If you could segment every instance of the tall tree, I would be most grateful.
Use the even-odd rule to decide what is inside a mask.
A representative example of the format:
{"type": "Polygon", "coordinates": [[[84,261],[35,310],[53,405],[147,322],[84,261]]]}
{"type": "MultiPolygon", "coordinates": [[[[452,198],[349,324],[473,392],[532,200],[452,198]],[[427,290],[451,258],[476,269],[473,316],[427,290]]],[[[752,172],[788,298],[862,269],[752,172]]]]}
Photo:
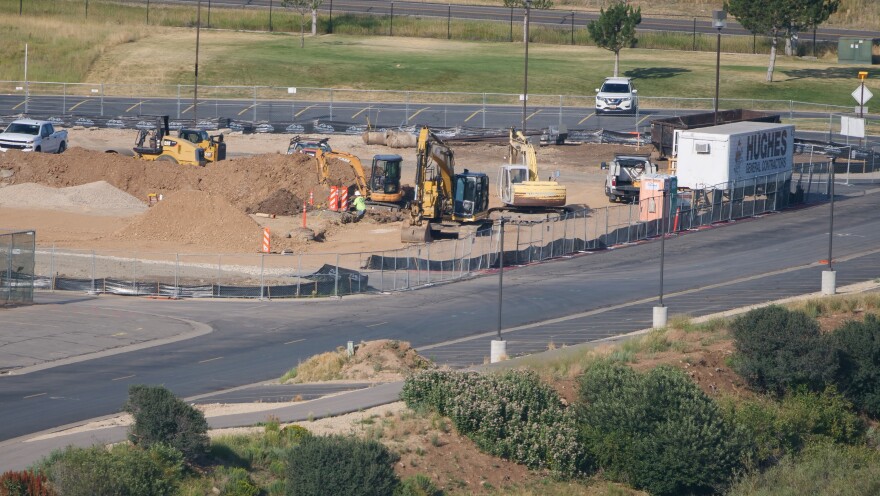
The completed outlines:
{"type": "Polygon", "coordinates": [[[619,53],[622,48],[630,48],[636,45],[635,28],[641,21],[640,7],[635,9],[623,1],[617,0],[609,6],[607,10],[602,9],[598,19],[589,23],[587,27],[591,37],[599,47],[613,52],[615,56],[614,71],[614,77],[618,76],[619,70],[619,53]]]}
{"type": "Polygon", "coordinates": [[[283,7],[292,9],[299,14],[301,31],[301,48],[304,48],[304,37],[306,18],[307,15],[312,14],[312,35],[316,34],[317,14],[317,9],[321,4],[323,0],[283,0],[282,5],[283,7]]]}
{"type": "MultiPolygon", "coordinates": [[[[529,2],[529,8],[532,9],[546,10],[552,8],[553,4],[553,0],[533,0],[529,2]]],[[[503,0],[503,6],[510,8],[519,8],[526,9],[526,0],[503,0]]],[[[527,40],[525,38],[526,34],[525,23],[526,21],[524,16],[523,21],[523,28],[524,44],[527,40]]]]}
{"type": "Polygon", "coordinates": [[[739,21],[748,30],[755,34],[768,35],[771,39],[771,47],[766,82],[772,82],[777,52],[779,35],[785,35],[790,37],[802,30],[812,28],[827,20],[839,7],[839,0],[728,0],[725,4],[725,9],[739,21]]]}

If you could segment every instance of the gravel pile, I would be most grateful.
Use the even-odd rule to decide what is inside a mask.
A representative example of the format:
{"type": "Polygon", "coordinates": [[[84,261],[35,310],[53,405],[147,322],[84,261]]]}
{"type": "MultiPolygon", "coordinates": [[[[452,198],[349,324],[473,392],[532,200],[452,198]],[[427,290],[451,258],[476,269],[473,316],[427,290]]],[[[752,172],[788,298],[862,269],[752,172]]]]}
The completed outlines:
{"type": "Polygon", "coordinates": [[[12,208],[39,209],[75,211],[81,211],[101,215],[113,215],[124,216],[142,213],[148,208],[144,202],[104,181],[97,181],[81,185],[63,188],[56,188],[34,183],[26,183],[7,186],[0,189],[0,206],[12,208]]]}

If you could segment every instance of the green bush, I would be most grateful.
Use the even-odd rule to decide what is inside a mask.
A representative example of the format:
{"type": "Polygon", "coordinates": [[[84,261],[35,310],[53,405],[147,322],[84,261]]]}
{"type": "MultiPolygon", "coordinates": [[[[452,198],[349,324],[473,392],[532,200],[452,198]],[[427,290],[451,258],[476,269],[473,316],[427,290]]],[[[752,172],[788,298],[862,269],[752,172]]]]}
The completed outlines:
{"type": "Polygon", "coordinates": [[[548,468],[561,475],[574,476],[584,471],[586,463],[584,452],[577,440],[576,414],[564,406],[555,390],[543,383],[534,372],[516,371],[487,375],[468,373],[430,371],[409,377],[405,382],[401,398],[412,408],[429,407],[450,418],[460,433],[469,437],[485,452],[535,468],[548,468]]]}
{"type": "Polygon", "coordinates": [[[291,448],[288,459],[287,494],[291,496],[333,495],[338,496],[385,496],[392,494],[398,483],[398,479],[393,470],[393,464],[398,459],[383,445],[374,441],[365,441],[355,438],[340,436],[309,436],[303,438],[298,446],[291,448]]]}
{"type": "Polygon", "coordinates": [[[220,467],[214,472],[214,477],[220,489],[220,496],[257,496],[260,492],[260,488],[251,480],[247,471],[238,467],[226,468],[228,467],[220,467]]]}
{"type": "Polygon", "coordinates": [[[788,496],[821,495],[855,496],[880,494],[880,452],[863,446],[850,446],[835,444],[831,442],[823,442],[808,446],[801,454],[785,456],[778,465],[763,472],[753,472],[740,479],[729,491],[728,496],[788,496]]]}
{"type": "Polygon", "coordinates": [[[444,493],[436,487],[429,477],[421,474],[416,474],[402,480],[400,484],[395,490],[393,496],[440,496],[444,493]]]}
{"type": "Polygon", "coordinates": [[[581,378],[581,397],[583,402],[580,415],[583,444],[605,472],[605,476],[658,495],[703,494],[718,492],[728,484],[735,471],[742,466],[746,452],[744,437],[734,424],[725,418],[721,409],[678,369],[662,366],[642,375],[621,364],[599,361],[589,367],[581,378]]]}
{"type": "Polygon", "coordinates": [[[810,443],[825,440],[829,440],[837,443],[854,444],[864,439],[865,425],[861,418],[852,411],[852,406],[832,385],[820,393],[814,393],[803,389],[787,395],[779,402],[768,399],[740,400],[730,404],[732,419],[746,432],[754,450],[754,461],[757,466],[763,466],[774,463],[784,455],[797,453],[810,443]]]}
{"type": "Polygon", "coordinates": [[[182,454],[164,446],[156,445],[146,450],[126,445],[119,445],[110,450],[97,446],[86,448],[69,447],[64,450],[54,452],[41,462],[41,470],[59,493],[65,496],[159,496],[175,494],[182,474],[182,454]]]}
{"type": "Polygon", "coordinates": [[[165,444],[179,450],[186,459],[191,461],[207,453],[209,442],[207,434],[208,425],[203,413],[174,396],[172,392],[161,386],[155,387],[140,385],[132,385],[129,390],[129,397],[123,408],[125,412],[132,414],[134,421],[129,432],[129,439],[135,445],[147,447],[157,444],[165,444]]]}
{"type": "Polygon", "coordinates": [[[41,474],[29,471],[8,471],[0,475],[0,496],[51,496],[55,494],[46,484],[46,478],[41,474]]]}
{"type": "Polygon", "coordinates": [[[863,322],[851,321],[846,323],[832,334],[831,340],[840,357],[840,367],[837,377],[837,383],[840,390],[856,407],[875,419],[880,417],[880,320],[874,315],[867,315],[863,322]]]}
{"type": "Polygon", "coordinates": [[[829,340],[823,337],[817,322],[802,311],[791,311],[776,305],[753,310],[734,320],[731,329],[737,353],[732,367],[755,389],[780,396],[800,386],[805,386],[814,391],[821,391],[835,376],[838,365],[836,355],[831,353],[829,340]]]}

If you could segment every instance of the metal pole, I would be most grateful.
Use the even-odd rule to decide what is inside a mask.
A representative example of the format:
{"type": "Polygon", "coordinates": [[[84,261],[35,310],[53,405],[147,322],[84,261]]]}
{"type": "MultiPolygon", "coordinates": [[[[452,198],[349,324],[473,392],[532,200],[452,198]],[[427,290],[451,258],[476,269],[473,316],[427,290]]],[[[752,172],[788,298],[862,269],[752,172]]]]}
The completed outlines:
{"type": "Polygon", "coordinates": [[[89,1],[87,0],[85,2],[85,18],[88,18],[88,13],[89,1]]]}
{"type": "Polygon", "coordinates": [[[197,22],[196,51],[194,73],[194,86],[193,109],[193,123],[194,127],[198,127],[198,112],[197,108],[198,102],[198,75],[200,34],[200,22],[201,0],[198,0],[197,9],[197,22]]]}
{"type": "MultiPolygon", "coordinates": [[[[719,97],[720,73],[720,54],[721,32],[721,28],[718,28],[717,34],[716,51],[716,82],[715,89],[714,112],[714,125],[718,125],[719,97]]],[[[662,301],[661,304],[662,307],[662,301]]]]}
{"type": "Polygon", "coordinates": [[[512,42],[513,36],[512,38],[512,34],[513,28],[512,30],[513,22],[513,7],[511,7],[510,10],[510,29],[509,42],[512,42]]]}
{"type": "Polygon", "coordinates": [[[20,0],[20,4],[19,13],[20,17],[22,15],[23,1],[24,0],[20,0]]]}
{"type": "Polygon", "coordinates": [[[211,24],[211,0],[208,0],[208,10],[207,27],[210,28],[211,24]]]}
{"type": "Polygon", "coordinates": [[[272,14],[273,8],[273,0],[270,0],[269,9],[269,31],[272,32],[273,30],[272,14]]]}
{"type": "Polygon", "coordinates": [[[833,271],[833,266],[832,264],[833,260],[832,256],[833,240],[833,227],[834,205],[834,186],[835,160],[833,157],[830,166],[830,191],[829,214],[829,228],[828,251],[828,271],[833,271]]]}
{"type": "Polygon", "coordinates": [[[334,296],[338,297],[339,293],[338,294],[339,272],[339,255],[337,252],[336,257],[335,271],[334,284],[334,296]]]}
{"type": "Polygon", "coordinates": [[[526,131],[528,84],[528,55],[529,33],[529,17],[531,0],[526,0],[525,3],[526,8],[525,11],[525,24],[524,43],[525,47],[524,54],[524,79],[523,100],[522,119],[521,130],[525,136],[526,131]]]}
{"type": "Polygon", "coordinates": [[[451,5],[448,5],[447,26],[447,39],[451,39],[451,5]]]}
{"type": "Polygon", "coordinates": [[[501,334],[502,324],[502,313],[503,291],[504,254],[504,227],[506,219],[503,216],[500,221],[499,266],[499,279],[498,302],[498,317],[497,338],[498,342],[502,340],[501,334]]]}
{"type": "Polygon", "coordinates": [[[265,286],[264,281],[264,262],[265,254],[261,254],[261,261],[260,284],[260,299],[261,301],[264,297],[264,290],[265,286]]]}
{"type": "Polygon", "coordinates": [[[574,39],[574,31],[575,17],[575,13],[573,10],[571,13],[571,44],[573,45],[575,44],[574,39]]]}
{"type": "Polygon", "coordinates": [[[663,308],[664,280],[665,245],[665,229],[666,191],[664,188],[663,197],[663,206],[661,207],[664,211],[664,221],[661,222],[661,228],[660,267],[659,296],[659,306],[663,308]]]}
{"type": "Polygon", "coordinates": [[[332,34],[333,30],[332,16],[333,6],[332,0],[330,0],[329,9],[328,33],[328,34],[332,34]]]}
{"type": "Polygon", "coordinates": [[[817,57],[817,49],[816,44],[817,42],[816,37],[817,31],[817,27],[814,26],[813,35],[813,44],[812,42],[813,50],[813,58],[817,57]]]}
{"type": "Polygon", "coordinates": [[[692,51],[696,51],[696,26],[697,20],[695,16],[693,19],[693,46],[692,51]]]}
{"type": "Polygon", "coordinates": [[[390,19],[389,32],[389,36],[393,36],[393,12],[394,4],[395,3],[391,2],[390,7],[390,19]]]}
{"type": "Polygon", "coordinates": [[[863,78],[860,86],[861,90],[860,103],[860,110],[859,114],[860,118],[864,118],[864,106],[865,102],[864,97],[865,83],[863,78]]]}
{"type": "Polygon", "coordinates": [[[29,94],[28,69],[28,45],[26,42],[25,49],[24,67],[24,71],[25,101],[25,114],[29,114],[29,94]]]}
{"type": "Polygon", "coordinates": [[[149,25],[149,20],[150,4],[150,0],[147,0],[146,9],[146,24],[149,25]]]}

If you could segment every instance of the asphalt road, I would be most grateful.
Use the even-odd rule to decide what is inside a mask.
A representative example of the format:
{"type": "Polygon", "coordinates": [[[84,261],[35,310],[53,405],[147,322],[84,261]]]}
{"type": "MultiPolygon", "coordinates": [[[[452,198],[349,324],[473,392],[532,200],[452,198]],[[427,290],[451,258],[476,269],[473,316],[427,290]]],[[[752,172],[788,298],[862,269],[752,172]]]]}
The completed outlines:
{"type": "MultiPolygon", "coordinates": [[[[202,322],[214,328],[212,333],[184,341],[20,375],[0,377],[0,440],[119,411],[131,384],[163,384],[180,396],[189,397],[274,379],[304,358],[355,341],[385,338],[408,340],[425,355],[452,366],[480,365],[489,354],[489,343],[497,328],[497,278],[489,274],[471,280],[407,293],[317,301],[151,301],[122,297],[55,296],[55,304],[69,304],[72,332],[82,316],[120,309],[144,309],[156,314],[202,322]]],[[[828,257],[827,207],[811,207],[737,222],[668,239],[665,245],[665,302],[671,315],[685,312],[697,315],[819,290],[821,265],[816,262],[828,257]]],[[[658,287],[659,247],[657,241],[508,270],[505,274],[503,328],[510,355],[545,350],[549,343],[571,344],[648,327],[658,287]]],[[[840,285],[880,277],[880,219],[876,216],[880,195],[874,194],[839,201],[835,210],[835,267],[840,285]]],[[[858,187],[840,188],[857,194],[858,187]]]]}
{"type": "MultiPolygon", "coordinates": [[[[523,8],[513,9],[501,6],[471,5],[455,5],[427,2],[376,0],[324,0],[319,9],[322,12],[365,14],[380,16],[403,16],[445,18],[492,21],[518,24],[523,22],[523,8]]],[[[643,17],[638,30],[694,33],[716,33],[711,24],[711,16],[695,16],[643,17]]],[[[599,11],[574,11],[556,8],[547,10],[531,9],[529,23],[551,27],[571,27],[582,30],[589,22],[598,18],[599,11]]],[[[212,7],[243,8],[258,8],[268,10],[270,6],[281,11],[281,0],[214,0],[210,3],[212,7]]],[[[841,36],[868,37],[876,36],[876,32],[833,28],[822,26],[817,31],[817,41],[835,41],[841,36]]],[[[722,35],[748,35],[752,34],[731,18],[723,30],[722,35]]],[[[163,3],[187,4],[195,8],[198,0],[159,0],[163,3]]],[[[207,16],[208,0],[202,0],[203,15],[207,16]]],[[[803,33],[803,38],[811,38],[812,33],[803,33]]],[[[134,3],[145,3],[141,0],[134,3]]]]}

